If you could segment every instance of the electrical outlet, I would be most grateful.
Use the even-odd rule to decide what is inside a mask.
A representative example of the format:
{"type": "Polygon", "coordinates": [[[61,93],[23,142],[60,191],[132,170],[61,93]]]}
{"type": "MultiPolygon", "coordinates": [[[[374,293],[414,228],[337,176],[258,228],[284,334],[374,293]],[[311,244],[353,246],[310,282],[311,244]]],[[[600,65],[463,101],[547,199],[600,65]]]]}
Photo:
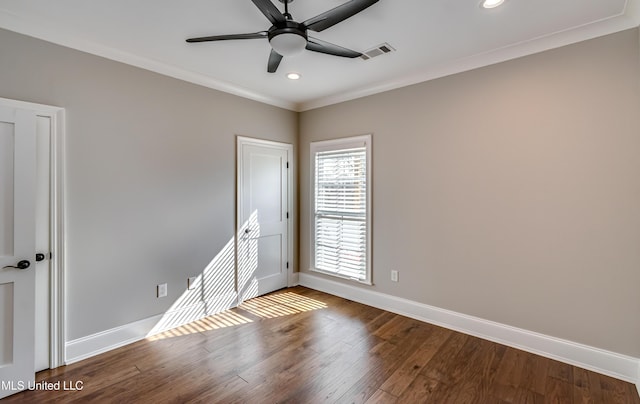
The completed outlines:
{"type": "Polygon", "coordinates": [[[391,270],[391,281],[396,282],[398,282],[398,275],[399,275],[397,270],[391,270]]]}
{"type": "Polygon", "coordinates": [[[189,277],[188,280],[187,284],[187,288],[188,290],[192,290],[196,288],[196,284],[198,279],[198,277],[189,277]]]}
{"type": "Polygon", "coordinates": [[[157,287],[157,296],[158,298],[165,297],[167,296],[168,292],[167,282],[162,284],[158,284],[157,287]]]}

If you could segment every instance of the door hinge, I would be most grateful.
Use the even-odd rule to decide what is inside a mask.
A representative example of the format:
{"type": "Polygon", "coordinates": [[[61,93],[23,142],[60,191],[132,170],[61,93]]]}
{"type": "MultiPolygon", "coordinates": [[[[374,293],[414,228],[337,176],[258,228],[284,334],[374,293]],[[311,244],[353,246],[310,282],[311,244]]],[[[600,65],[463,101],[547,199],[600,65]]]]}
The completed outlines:
{"type": "Polygon", "coordinates": [[[289,212],[286,213],[286,218],[289,219],[289,212]]]}
{"type": "Polygon", "coordinates": [[[286,167],[288,170],[289,166],[289,162],[286,163],[286,167]]]}
{"type": "Polygon", "coordinates": [[[287,260],[286,266],[287,270],[289,267],[289,263],[287,260]]]}

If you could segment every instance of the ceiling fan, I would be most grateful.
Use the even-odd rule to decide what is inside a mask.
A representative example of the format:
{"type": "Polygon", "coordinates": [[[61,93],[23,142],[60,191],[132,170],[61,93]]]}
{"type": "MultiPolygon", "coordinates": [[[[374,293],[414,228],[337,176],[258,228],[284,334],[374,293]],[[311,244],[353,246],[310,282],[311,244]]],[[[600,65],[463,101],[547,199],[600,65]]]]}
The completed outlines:
{"type": "Polygon", "coordinates": [[[349,18],[374,4],[380,0],[351,0],[317,16],[309,19],[301,23],[294,21],[292,16],[289,12],[288,5],[294,0],[278,0],[284,4],[285,10],[282,14],[277,7],[269,0],[251,0],[273,25],[266,31],[252,33],[221,35],[193,38],[185,40],[190,43],[227,40],[268,38],[272,48],[268,62],[267,71],[274,74],[284,56],[292,56],[301,52],[305,49],[316,52],[337,56],[351,58],[361,57],[361,53],[306,35],[308,30],[320,32],[349,18]]]}

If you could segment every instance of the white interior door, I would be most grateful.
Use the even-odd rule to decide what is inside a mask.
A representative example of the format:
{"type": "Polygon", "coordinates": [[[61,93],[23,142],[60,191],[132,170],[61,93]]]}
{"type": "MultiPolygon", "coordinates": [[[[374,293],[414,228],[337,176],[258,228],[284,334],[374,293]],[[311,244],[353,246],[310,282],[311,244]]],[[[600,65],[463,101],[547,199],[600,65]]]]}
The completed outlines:
{"type": "Polygon", "coordinates": [[[34,381],[34,332],[35,282],[33,261],[35,256],[35,190],[36,168],[35,154],[36,142],[36,116],[34,112],[21,109],[0,107],[0,384],[0,399],[25,388],[34,381]]]}
{"type": "Polygon", "coordinates": [[[288,165],[292,149],[292,145],[242,138],[238,138],[238,244],[237,248],[238,266],[238,288],[240,301],[244,300],[286,287],[288,283],[288,262],[289,180],[288,165]]]}

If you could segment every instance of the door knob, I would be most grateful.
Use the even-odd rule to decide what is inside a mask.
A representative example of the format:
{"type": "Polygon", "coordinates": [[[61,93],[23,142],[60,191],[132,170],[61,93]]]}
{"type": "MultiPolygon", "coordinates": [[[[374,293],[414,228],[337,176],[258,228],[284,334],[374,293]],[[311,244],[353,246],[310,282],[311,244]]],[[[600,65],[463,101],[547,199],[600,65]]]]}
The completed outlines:
{"type": "Polygon", "coordinates": [[[14,268],[23,270],[29,268],[31,264],[30,265],[30,261],[26,260],[22,260],[18,262],[16,266],[7,266],[3,267],[3,269],[8,268],[14,268]]]}

